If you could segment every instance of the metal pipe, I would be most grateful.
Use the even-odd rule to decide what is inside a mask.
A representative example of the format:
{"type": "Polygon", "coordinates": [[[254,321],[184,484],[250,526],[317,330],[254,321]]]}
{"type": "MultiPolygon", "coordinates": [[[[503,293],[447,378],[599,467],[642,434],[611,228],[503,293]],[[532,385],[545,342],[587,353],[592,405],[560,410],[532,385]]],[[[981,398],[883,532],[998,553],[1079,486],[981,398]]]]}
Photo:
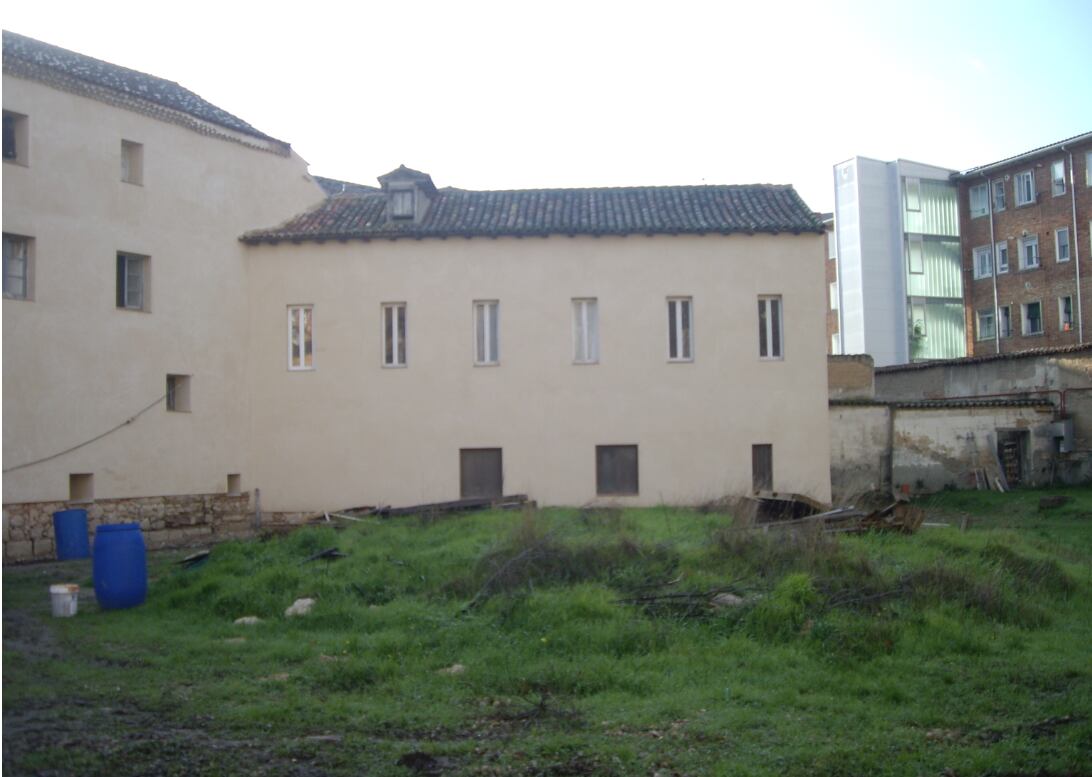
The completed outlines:
{"type": "MultiPolygon", "coordinates": [[[[998,258],[996,252],[996,246],[994,220],[994,208],[992,179],[987,177],[987,194],[989,206],[990,252],[992,268],[992,278],[994,313],[995,337],[995,353],[1000,353],[999,312],[999,305],[997,284],[998,264],[998,258]]],[[[972,265],[974,259],[972,250],[972,265]]],[[[974,274],[972,269],[972,279],[974,274]]]]}
{"type": "Polygon", "coordinates": [[[1076,312],[1078,327],[1078,343],[1083,345],[1083,323],[1081,293],[1080,260],[1080,241],[1078,237],[1078,230],[1076,204],[1076,183],[1074,173],[1072,152],[1068,151],[1068,158],[1073,230],[1073,237],[1070,242],[1074,257],[1076,288],[1076,312]]]}

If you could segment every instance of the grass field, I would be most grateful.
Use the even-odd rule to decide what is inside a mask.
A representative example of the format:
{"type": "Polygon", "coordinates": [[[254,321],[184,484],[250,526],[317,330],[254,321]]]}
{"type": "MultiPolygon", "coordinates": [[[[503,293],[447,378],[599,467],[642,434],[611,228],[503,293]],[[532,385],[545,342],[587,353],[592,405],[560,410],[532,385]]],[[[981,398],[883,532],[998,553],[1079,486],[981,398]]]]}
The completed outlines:
{"type": "Polygon", "coordinates": [[[1040,492],[940,494],[923,502],[931,520],[953,524],[915,534],[842,537],[738,531],[730,516],[672,509],[508,512],[433,519],[407,518],[301,530],[283,538],[219,545],[203,566],[182,570],[177,552],[151,555],[149,601],[133,610],[103,612],[87,597],[73,620],[49,619],[47,584],[68,580],[91,588],[89,563],[73,562],[4,569],[4,774],[168,774],[779,775],[1052,775],[1092,773],[1092,491],[1071,489],[1067,506],[1039,511],[1040,492]],[[287,620],[282,611],[304,595],[318,600],[311,615],[287,620]],[[349,555],[341,560],[303,563],[308,556],[332,546],[349,555]],[[725,591],[739,597],[719,607],[708,602],[725,591]],[[264,619],[252,627],[232,624],[246,614],[264,619]]]}

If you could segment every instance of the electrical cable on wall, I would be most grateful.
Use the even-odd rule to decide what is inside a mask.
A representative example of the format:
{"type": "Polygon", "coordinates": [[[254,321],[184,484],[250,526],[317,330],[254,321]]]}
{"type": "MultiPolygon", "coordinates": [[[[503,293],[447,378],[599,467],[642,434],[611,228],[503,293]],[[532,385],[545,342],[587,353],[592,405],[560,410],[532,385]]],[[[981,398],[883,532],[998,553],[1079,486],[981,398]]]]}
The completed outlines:
{"type": "Polygon", "coordinates": [[[132,416],[110,429],[92,438],[54,454],[29,462],[3,469],[3,474],[29,467],[55,459],[93,443],[109,435],[134,422],[142,415],[156,406],[167,398],[167,394],[164,394],[132,416]]]}

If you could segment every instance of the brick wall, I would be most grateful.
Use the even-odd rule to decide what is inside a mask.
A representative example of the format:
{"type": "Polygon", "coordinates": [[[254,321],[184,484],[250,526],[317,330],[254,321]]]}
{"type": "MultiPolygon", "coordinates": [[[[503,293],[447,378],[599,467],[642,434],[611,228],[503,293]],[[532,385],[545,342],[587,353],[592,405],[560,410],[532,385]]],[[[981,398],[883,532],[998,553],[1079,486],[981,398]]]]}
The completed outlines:
{"type": "Polygon", "coordinates": [[[840,311],[832,309],[830,303],[830,284],[837,281],[837,260],[831,257],[836,253],[832,249],[832,245],[836,238],[833,228],[833,221],[827,227],[825,247],[826,245],[825,276],[826,283],[823,291],[826,299],[826,330],[828,355],[834,352],[832,346],[833,336],[839,332],[839,319],[840,311]]]}
{"type": "Polygon", "coordinates": [[[865,353],[861,355],[828,356],[828,396],[832,399],[871,399],[875,396],[874,363],[873,358],[865,353]]]}
{"type": "MultiPolygon", "coordinates": [[[[54,559],[55,553],[52,513],[77,507],[87,510],[89,531],[93,540],[95,527],[101,524],[136,522],[140,524],[147,547],[153,549],[211,543],[237,537],[249,536],[254,533],[254,510],[248,494],[199,494],[189,495],[119,499],[98,499],[91,503],[79,505],[64,501],[7,504],[3,506],[3,559],[5,563],[54,559]]],[[[262,530],[289,528],[306,522],[312,515],[305,513],[263,513],[262,530]]]]}
{"type": "MultiPolygon", "coordinates": [[[[1010,306],[1013,334],[1000,340],[1001,353],[1005,353],[1032,348],[1078,344],[1077,307],[1077,255],[1081,265],[1080,292],[1085,341],[1092,340],[1092,248],[1090,244],[1089,221],[1092,217],[1092,188],[1086,185],[1086,153],[1092,150],[1092,142],[1072,148],[1074,181],[1071,189],[1069,178],[1069,151],[1048,153],[1029,161],[1020,162],[989,172],[989,179],[1005,181],[1006,209],[994,213],[994,242],[1007,241],[1009,253],[1009,272],[996,275],[998,306],[1010,306]],[[1039,237],[1040,268],[1019,270],[1019,241],[1025,233],[1039,237]],[[1033,170],[1037,200],[1029,205],[1016,207],[1014,186],[1017,173],[1033,170]],[[1036,301],[1042,302],[1043,334],[1023,335],[1023,304],[1036,301]],[[1052,195],[1051,164],[1060,160],[1066,163],[1066,192],[1058,196],[1052,195]],[[1070,261],[1059,263],[1056,255],[1055,230],[1062,227],[1069,229],[1070,261]],[[1071,330],[1063,332],[1060,322],[1058,299],[1067,296],[1072,298],[1074,322],[1071,330]],[[1075,192],[1077,221],[1074,235],[1072,196],[1075,192]]],[[[975,247],[991,245],[989,215],[970,218],[969,189],[986,181],[986,177],[959,181],[959,192],[966,313],[967,352],[976,355],[996,353],[995,340],[978,340],[976,311],[994,308],[993,277],[974,279],[973,252],[975,247]]]]}

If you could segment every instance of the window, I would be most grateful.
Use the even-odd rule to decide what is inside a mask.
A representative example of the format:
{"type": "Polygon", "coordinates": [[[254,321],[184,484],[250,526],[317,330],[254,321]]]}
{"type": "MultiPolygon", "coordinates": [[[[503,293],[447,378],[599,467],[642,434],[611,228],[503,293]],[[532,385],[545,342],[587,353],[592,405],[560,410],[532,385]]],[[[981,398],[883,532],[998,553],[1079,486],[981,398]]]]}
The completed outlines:
{"type": "Polygon", "coordinates": [[[405,367],[407,362],[406,345],[406,303],[387,303],[382,305],[383,359],[383,365],[387,367],[405,367]]]}
{"type": "Polygon", "coordinates": [[[1007,241],[1000,241],[995,245],[996,261],[996,272],[999,274],[1007,273],[1009,269],[1008,248],[1007,241]]]}
{"type": "Polygon", "coordinates": [[[190,391],[191,375],[177,375],[167,374],[166,379],[166,410],[174,412],[191,412],[190,391]]]}
{"type": "Polygon", "coordinates": [[[916,301],[912,300],[910,307],[910,329],[912,338],[923,338],[927,336],[926,306],[923,301],[916,301]]]}
{"type": "Polygon", "coordinates": [[[241,474],[235,473],[227,474],[227,483],[226,490],[229,495],[240,495],[242,491],[241,474]]]}
{"type": "Polygon", "coordinates": [[[1071,295],[1058,298],[1059,320],[1059,331],[1067,332],[1073,330],[1073,320],[1072,299],[1071,295]]]}
{"type": "Polygon", "coordinates": [[[573,362],[580,364],[593,364],[598,362],[599,356],[599,337],[597,299],[593,298],[586,299],[573,299],[573,345],[574,349],[573,362]]]}
{"type": "Polygon", "coordinates": [[[1022,333],[1025,335],[1036,335],[1043,334],[1042,311],[1040,302],[1030,302],[1022,305],[1023,319],[1023,328],[1022,333]]]}
{"type": "Polygon", "coordinates": [[[921,235],[908,235],[906,246],[908,269],[911,274],[924,274],[923,240],[921,235]]]}
{"type": "Polygon", "coordinates": [[[289,370],[309,370],[314,369],[313,349],[313,305],[294,305],[288,307],[288,324],[289,370]]]}
{"type": "Polygon", "coordinates": [[[3,233],[3,297],[14,299],[31,299],[31,238],[3,233]]]}
{"type": "Polygon", "coordinates": [[[1056,252],[1055,254],[1057,263],[1070,261],[1070,246],[1068,228],[1061,228],[1055,231],[1055,246],[1056,252]]]}
{"type": "Polygon", "coordinates": [[[993,208],[994,212],[1006,210],[1006,195],[1005,184],[1003,180],[993,181],[993,208]]]}
{"type": "Polygon", "coordinates": [[[391,193],[392,217],[398,219],[412,219],[415,214],[415,192],[411,189],[406,190],[396,190],[391,193]]]}
{"type": "Polygon", "coordinates": [[[503,457],[501,448],[460,448],[460,497],[464,499],[477,498],[493,499],[502,497],[503,491],[503,457]]]}
{"type": "Polygon", "coordinates": [[[991,277],[993,274],[993,268],[992,264],[993,258],[990,246],[981,246],[973,249],[974,267],[974,278],[978,279],[991,277]]]}
{"type": "Polygon", "coordinates": [[[121,140],[121,181],[142,186],[143,180],[143,145],[131,141],[121,140]]]}
{"type": "Polygon", "coordinates": [[[148,257],[119,251],[116,256],[116,308],[143,311],[148,311],[148,257]]]}
{"type": "Polygon", "coordinates": [[[1040,265],[1038,239],[1037,235],[1029,235],[1021,238],[1019,242],[1020,246],[1020,269],[1024,270],[1038,268],[1040,265]]]}
{"type": "Polygon", "coordinates": [[[94,500],[94,489],[93,474],[87,473],[69,474],[69,501],[76,502],[89,502],[94,500]]]}
{"type": "Polygon", "coordinates": [[[759,342],[760,359],[781,359],[783,355],[782,328],[782,301],[780,296],[768,296],[758,298],[759,342]]]}
{"type": "Polygon", "coordinates": [[[27,116],[4,110],[3,115],[3,161],[23,165],[28,165],[28,121],[27,116]]]}
{"type": "Polygon", "coordinates": [[[1051,178],[1052,196],[1059,196],[1066,193],[1065,173],[1065,165],[1064,160],[1057,160],[1051,164],[1051,178]]]}
{"type": "Polygon", "coordinates": [[[1008,306],[1003,306],[998,309],[999,315],[999,337],[1005,338],[1012,336],[1011,315],[1011,308],[1008,306]]]}
{"type": "Polygon", "coordinates": [[[474,305],[475,321],[475,365],[494,365],[499,364],[498,320],[499,302],[495,301],[476,301],[474,305]]]}
{"type": "Polygon", "coordinates": [[[987,215],[989,212],[989,196],[988,189],[986,184],[979,184],[971,187],[969,191],[970,209],[970,214],[971,218],[975,218],[987,215]]]}
{"type": "Polygon", "coordinates": [[[1015,201],[1017,206],[1027,205],[1035,202],[1034,175],[1033,171],[1029,170],[1016,174],[1014,183],[1015,193],[1015,201]]]}
{"type": "Polygon", "coordinates": [[[1086,152],[1085,167],[1085,172],[1086,186],[1092,187],[1092,152],[1086,152]]]}
{"type": "Polygon", "coordinates": [[[688,297],[667,298],[668,312],[669,361],[692,361],[692,298],[688,297]]]}
{"type": "Polygon", "coordinates": [[[772,444],[754,444],[752,448],[752,487],[755,492],[773,490],[772,444]]]}
{"type": "Polygon", "coordinates": [[[639,494],[638,467],[638,445],[597,445],[596,450],[596,480],[597,496],[616,496],[635,495],[639,494]]]}
{"type": "Polygon", "coordinates": [[[838,333],[831,334],[831,345],[830,352],[832,355],[836,355],[840,354],[840,341],[838,333]]]}
{"type": "Polygon", "coordinates": [[[920,185],[920,179],[911,177],[904,178],[906,209],[908,211],[921,211],[920,185]]]}
{"type": "Polygon", "coordinates": [[[831,311],[837,311],[839,308],[838,282],[836,281],[829,284],[829,303],[831,311]]]}
{"type": "Polygon", "coordinates": [[[982,340],[995,339],[996,333],[994,311],[991,309],[977,311],[977,339],[982,340]]]}

